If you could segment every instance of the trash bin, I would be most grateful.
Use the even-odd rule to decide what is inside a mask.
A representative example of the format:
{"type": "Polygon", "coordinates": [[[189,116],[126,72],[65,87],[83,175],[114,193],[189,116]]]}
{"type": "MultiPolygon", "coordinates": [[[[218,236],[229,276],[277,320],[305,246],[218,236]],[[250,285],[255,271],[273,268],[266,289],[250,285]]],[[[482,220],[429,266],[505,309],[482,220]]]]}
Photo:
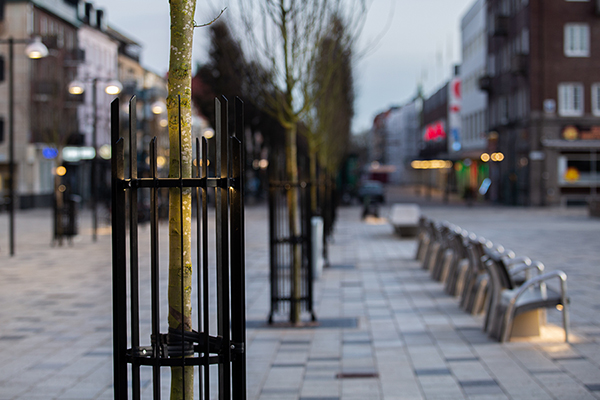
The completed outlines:
{"type": "Polygon", "coordinates": [[[81,201],[81,197],[77,195],[69,195],[64,197],[62,206],[56,208],[54,236],[54,240],[59,242],[61,245],[63,237],[71,241],[72,237],[78,234],[77,223],[77,210],[81,201]]]}

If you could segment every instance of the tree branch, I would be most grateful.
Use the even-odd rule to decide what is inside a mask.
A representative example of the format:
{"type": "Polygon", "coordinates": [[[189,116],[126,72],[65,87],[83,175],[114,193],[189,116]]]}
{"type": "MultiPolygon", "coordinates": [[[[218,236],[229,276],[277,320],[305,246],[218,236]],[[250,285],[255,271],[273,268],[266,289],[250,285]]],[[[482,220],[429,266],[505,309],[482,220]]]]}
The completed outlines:
{"type": "Polygon", "coordinates": [[[222,9],[218,16],[216,17],[211,21],[207,23],[198,25],[194,20],[194,28],[197,28],[209,26],[211,25],[219,19],[223,14],[226,11],[227,7],[223,8],[225,9],[222,9]]]}

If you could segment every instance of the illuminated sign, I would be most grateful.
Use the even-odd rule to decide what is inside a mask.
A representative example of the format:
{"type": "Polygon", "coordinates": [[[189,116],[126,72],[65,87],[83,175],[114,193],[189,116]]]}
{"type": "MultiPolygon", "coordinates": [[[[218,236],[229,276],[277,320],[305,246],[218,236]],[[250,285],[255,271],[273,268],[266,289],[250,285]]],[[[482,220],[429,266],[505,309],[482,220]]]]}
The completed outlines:
{"type": "Polygon", "coordinates": [[[458,77],[454,77],[450,82],[449,86],[448,107],[448,122],[449,142],[449,148],[455,151],[460,151],[462,147],[461,140],[461,117],[460,113],[462,104],[461,87],[461,79],[458,77]]]}
{"type": "Polygon", "coordinates": [[[62,152],[63,154],[63,160],[70,162],[75,162],[81,160],[93,159],[96,154],[94,147],[65,147],[62,152]]]}
{"type": "Polygon", "coordinates": [[[426,126],[424,136],[424,141],[428,142],[431,141],[441,141],[447,137],[443,121],[438,121],[426,126]]]}
{"type": "Polygon", "coordinates": [[[50,147],[46,147],[42,150],[42,154],[45,159],[53,159],[57,157],[58,155],[58,150],[55,148],[50,147]]]}

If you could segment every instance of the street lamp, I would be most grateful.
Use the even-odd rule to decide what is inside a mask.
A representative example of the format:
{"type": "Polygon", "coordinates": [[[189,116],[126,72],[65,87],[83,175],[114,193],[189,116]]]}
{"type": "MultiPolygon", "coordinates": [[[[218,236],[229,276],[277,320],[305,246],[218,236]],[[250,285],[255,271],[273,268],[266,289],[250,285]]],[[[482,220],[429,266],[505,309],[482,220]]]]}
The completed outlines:
{"type": "MultiPolygon", "coordinates": [[[[123,87],[119,81],[114,79],[97,78],[93,78],[87,81],[92,83],[92,105],[94,116],[93,120],[92,143],[94,150],[94,156],[91,160],[91,179],[90,183],[91,187],[92,215],[92,237],[94,242],[97,241],[97,229],[98,225],[97,206],[97,194],[96,173],[97,155],[98,151],[97,146],[97,86],[98,82],[102,82],[106,83],[105,92],[110,95],[117,95],[122,91],[123,87]]],[[[68,86],[68,90],[70,94],[77,95],[83,94],[85,90],[84,83],[79,80],[73,80],[68,86]]]]}
{"type": "Polygon", "coordinates": [[[8,75],[8,120],[9,130],[8,134],[9,138],[9,243],[10,255],[13,256],[15,252],[14,233],[15,207],[15,201],[16,197],[14,179],[14,44],[28,44],[25,50],[25,54],[32,59],[38,59],[47,56],[48,50],[42,42],[40,36],[33,39],[17,39],[10,37],[7,39],[0,39],[0,44],[8,44],[8,75]]]}

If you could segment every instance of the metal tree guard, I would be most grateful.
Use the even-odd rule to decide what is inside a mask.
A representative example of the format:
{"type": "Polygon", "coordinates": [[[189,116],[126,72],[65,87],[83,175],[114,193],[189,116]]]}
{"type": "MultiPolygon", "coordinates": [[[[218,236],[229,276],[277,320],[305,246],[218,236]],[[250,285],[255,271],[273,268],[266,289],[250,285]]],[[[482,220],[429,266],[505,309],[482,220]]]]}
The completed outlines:
{"type": "Polygon", "coordinates": [[[218,366],[218,399],[246,399],[245,280],[243,183],[243,103],[237,98],[235,105],[235,136],[228,136],[227,99],[215,99],[216,138],[215,177],[210,177],[207,166],[208,154],[208,142],[196,140],[196,158],[198,165],[193,178],[182,178],[181,168],[179,178],[159,178],[157,164],[157,140],[153,138],[149,149],[151,178],[137,177],[136,100],[134,96],[129,105],[129,177],[125,179],[125,160],[124,139],[119,137],[119,99],[111,103],[112,159],[112,200],[114,389],[115,399],[128,399],[128,380],[131,379],[131,396],[136,400],[141,396],[141,368],[151,368],[153,399],[161,399],[161,367],[194,367],[198,372],[198,391],[201,398],[210,399],[210,365],[218,366]],[[158,203],[158,191],[163,188],[191,189],[195,202],[196,236],[195,283],[191,289],[196,292],[197,313],[196,330],[188,331],[172,329],[167,333],[160,332],[161,319],[160,308],[162,299],[160,289],[158,203]],[[150,241],[150,265],[141,265],[139,254],[137,220],[137,198],[139,190],[149,190],[151,202],[150,241]],[[208,218],[208,190],[215,190],[216,266],[209,265],[208,218]],[[150,273],[150,327],[141,325],[140,290],[140,272],[150,273]],[[212,325],[208,307],[216,304],[217,324],[212,325]],[[129,247],[126,239],[127,219],[129,223],[129,247]],[[214,271],[215,281],[209,282],[210,269],[214,271]]]}
{"type": "Polygon", "coordinates": [[[296,182],[289,182],[285,180],[284,170],[276,168],[286,164],[280,159],[275,162],[270,162],[269,194],[270,274],[271,304],[268,322],[273,324],[275,314],[284,313],[289,313],[289,322],[294,324],[300,322],[294,319],[293,307],[300,301],[301,310],[309,313],[312,322],[317,320],[313,308],[313,274],[312,251],[310,183],[304,181],[296,182]],[[288,191],[296,191],[299,201],[298,219],[300,229],[297,236],[290,231],[288,200],[288,191]],[[294,246],[300,246],[301,257],[300,264],[300,293],[295,293],[295,288],[292,270],[294,246]]]}

